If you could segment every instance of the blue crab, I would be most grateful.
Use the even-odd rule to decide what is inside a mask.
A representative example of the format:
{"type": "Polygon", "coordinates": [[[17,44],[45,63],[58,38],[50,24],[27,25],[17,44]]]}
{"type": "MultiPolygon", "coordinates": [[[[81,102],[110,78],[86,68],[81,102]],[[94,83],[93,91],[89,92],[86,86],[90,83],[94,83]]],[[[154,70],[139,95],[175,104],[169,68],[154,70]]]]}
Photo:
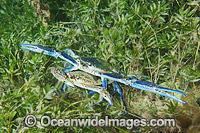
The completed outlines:
{"type": "Polygon", "coordinates": [[[65,73],[61,70],[55,67],[51,67],[50,69],[52,74],[53,74],[55,78],[56,78],[60,81],[63,82],[67,85],[73,87],[77,87],[75,86],[82,88],[97,92],[98,93],[100,94],[99,101],[94,104],[94,105],[97,104],[103,100],[103,98],[108,101],[109,105],[112,106],[114,106],[113,105],[109,92],[107,90],[100,86],[96,86],[99,85],[101,85],[101,81],[95,80],[92,75],[89,74],[81,71],[76,71],[65,73]]]}
{"type": "MultiPolygon", "coordinates": [[[[103,88],[107,88],[107,79],[112,80],[114,84],[114,95],[116,91],[119,93],[121,99],[122,99],[125,109],[125,115],[127,114],[127,110],[121,90],[117,82],[139,89],[161,95],[172,99],[185,104],[185,102],[174,96],[170,94],[166,93],[167,92],[172,92],[181,94],[186,96],[186,94],[180,91],[176,90],[169,89],[164,87],[162,87],[154,83],[147,81],[139,80],[134,78],[130,78],[120,74],[114,73],[108,69],[110,67],[109,66],[106,62],[96,58],[92,58],[78,57],[80,56],[74,54],[73,50],[67,49],[66,48],[65,53],[45,47],[40,45],[24,44],[20,44],[22,47],[24,49],[39,53],[42,53],[53,57],[57,57],[71,64],[71,67],[69,67],[63,70],[63,71],[67,73],[67,72],[75,70],[80,70],[86,72],[95,76],[101,77],[102,81],[103,88]]],[[[89,93],[92,94],[96,92],[94,92],[89,93]]]]}

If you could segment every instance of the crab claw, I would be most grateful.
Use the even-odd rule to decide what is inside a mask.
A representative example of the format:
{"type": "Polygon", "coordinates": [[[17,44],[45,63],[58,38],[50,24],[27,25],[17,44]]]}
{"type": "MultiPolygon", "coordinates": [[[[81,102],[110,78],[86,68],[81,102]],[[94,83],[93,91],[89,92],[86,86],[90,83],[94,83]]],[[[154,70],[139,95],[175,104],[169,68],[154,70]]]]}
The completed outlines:
{"type": "Polygon", "coordinates": [[[64,60],[73,65],[76,65],[77,64],[75,60],[70,56],[66,54],[60,52],[52,49],[50,48],[45,47],[40,45],[24,44],[19,44],[21,45],[23,49],[29,50],[37,53],[42,53],[42,51],[44,55],[48,55],[54,57],[58,57],[64,60]]]}
{"type": "Polygon", "coordinates": [[[157,85],[157,84],[151,82],[139,80],[138,80],[134,82],[130,85],[130,86],[143,90],[157,94],[167,97],[171,98],[172,99],[185,104],[185,102],[174,96],[167,93],[166,92],[171,92],[182,94],[186,96],[187,96],[186,94],[180,91],[170,89],[158,86],[157,85]],[[167,91],[165,92],[163,91],[167,91]]]}
{"type": "Polygon", "coordinates": [[[58,52],[57,51],[43,46],[39,45],[25,44],[19,44],[21,45],[23,49],[29,50],[37,53],[40,53],[45,52],[43,54],[55,57],[58,57],[58,52]]]}
{"type": "Polygon", "coordinates": [[[98,88],[100,87],[96,88],[92,87],[93,86],[84,86],[85,88],[90,90],[95,91],[100,94],[100,96],[98,102],[97,102],[94,104],[92,105],[95,105],[99,103],[104,99],[107,101],[108,101],[109,105],[112,106],[113,106],[113,103],[110,96],[109,92],[107,90],[102,88],[103,87],[98,88]]]}
{"type": "Polygon", "coordinates": [[[113,106],[113,103],[110,96],[108,92],[104,93],[106,92],[102,93],[101,92],[100,97],[103,97],[107,102],[108,100],[109,105],[112,106],[113,106]]]}
{"type": "Polygon", "coordinates": [[[57,51],[46,47],[44,47],[40,45],[25,44],[18,44],[21,45],[23,49],[29,50],[37,53],[42,53],[44,50],[44,54],[49,55],[55,57],[57,56],[55,54],[56,52],[57,51]]]}
{"type": "Polygon", "coordinates": [[[158,85],[158,89],[162,91],[162,90],[168,92],[172,92],[181,94],[187,96],[186,94],[180,91],[176,90],[174,90],[167,88],[159,86],[158,85]]]}

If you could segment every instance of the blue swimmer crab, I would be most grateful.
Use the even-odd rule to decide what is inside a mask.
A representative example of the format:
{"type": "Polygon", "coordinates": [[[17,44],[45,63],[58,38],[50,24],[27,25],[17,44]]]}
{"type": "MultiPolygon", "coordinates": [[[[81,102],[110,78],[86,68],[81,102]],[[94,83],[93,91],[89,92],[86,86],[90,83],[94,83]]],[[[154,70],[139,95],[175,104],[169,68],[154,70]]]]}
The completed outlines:
{"type": "Polygon", "coordinates": [[[96,92],[100,94],[99,101],[93,105],[97,104],[103,100],[103,98],[108,101],[109,105],[111,106],[113,105],[109,92],[107,90],[100,86],[96,86],[101,84],[101,81],[95,80],[92,75],[89,74],[81,71],[74,71],[66,73],[65,73],[61,70],[55,67],[52,67],[50,68],[52,75],[60,81],[63,82],[67,85],[73,87],[77,87],[75,86],[82,88],[90,90],[96,92]]]}
{"type": "MultiPolygon", "coordinates": [[[[125,109],[125,115],[127,115],[127,110],[121,90],[117,82],[139,89],[161,95],[172,99],[185,104],[185,102],[174,96],[170,94],[169,94],[165,92],[169,92],[178,93],[187,96],[186,94],[180,91],[176,90],[169,89],[164,87],[162,87],[154,83],[148,81],[140,80],[135,78],[131,78],[115,73],[108,69],[109,68],[109,64],[104,61],[100,59],[96,58],[79,57],[78,55],[75,55],[73,51],[69,49],[66,49],[65,53],[45,47],[40,45],[24,44],[19,44],[21,45],[23,49],[29,50],[38,53],[42,53],[42,51],[44,55],[48,55],[53,57],[57,57],[71,64],[71,66],[67,68],[63,69],[63,71],[67,73],[68,72],[75,70],[80,70],[88,73],[95,76],[101,77],[102,81],[102,84],[103,88],[107,88],[107,79],[112,80],[114,84],[114,90],[118,92],[123,102],[125,109]]],[[[89,93],[92,94],[96,92],[94,92],[89,93]]]]}

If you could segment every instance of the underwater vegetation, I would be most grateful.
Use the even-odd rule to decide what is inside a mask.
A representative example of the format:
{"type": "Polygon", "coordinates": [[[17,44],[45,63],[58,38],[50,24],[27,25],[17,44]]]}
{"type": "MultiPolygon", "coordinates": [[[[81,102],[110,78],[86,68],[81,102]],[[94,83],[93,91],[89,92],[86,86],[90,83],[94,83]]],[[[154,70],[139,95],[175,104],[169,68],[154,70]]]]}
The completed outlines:
{"type": "MultiPolygon", "coordinates": [[[[74,1],[14,0],[0,1],[0,112],[0,132],[32,132],[36,131],[43,132],[138,132],[200,132],[200,70],[199,38],[200,32],[199,23],[200,9],[199,2],[190,0],[162,1],[136,1],[122,0],[114,1],[96,0],[74,1]],[[64,62],[58,58],[51,57],[21,49],[21,43],[37,44],[61,51],[69,48],[82,57],[92,57],[101,59],[110,64],[111,68],[123,75],[133,74],[147,81],[158,84],[161,86],[186,93],[187,97],[174,93],[169,93],[187,103],[186,104],[178,103],[177,101],[119,83],[128,111],[127,117],[118,114],[123,113],[125,109],[119,95],[117,92],[112,101],[114,106],[106,109],[108,104],[105,100],[94,106],[91,106],[98,101],[99,94],[89,95],[89,90],[78,88],[67,88],[65,93],[58,93],[62,88],[62,84],[51,74],[50,69],[51,66],[63,67],[64,62]],[[71,119],[78,118],[84,118],[95,115],[101,117],[109,116],[109,118],[131,118],[144,119],[174,118],[176,122],[176,127],[134,127],[130,131],[125,127],[119,127],[115,126],[111,127],[43,127],[38,124],[34,128],[29,128],[24,125],[24,118],[29,114],[35,115],[38,121],[45,115],[55,118],[71,119]]],[[[113,86],[108,83],[108,90],[111,95],[114,93],[113,86]]]]}

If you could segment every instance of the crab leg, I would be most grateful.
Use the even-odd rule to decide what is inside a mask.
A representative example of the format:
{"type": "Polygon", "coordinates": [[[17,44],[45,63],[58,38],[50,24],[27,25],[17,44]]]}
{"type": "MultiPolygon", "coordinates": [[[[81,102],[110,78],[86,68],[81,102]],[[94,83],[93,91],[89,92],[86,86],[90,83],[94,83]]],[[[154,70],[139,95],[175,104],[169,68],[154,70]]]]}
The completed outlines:
{"type": "Polygon", "coordinates": [[[128,112],[127,107],[128,106],[126,106],[122,92],[119,86],[115,80],[113,84],[114,84],[114,91],[113,98],[116,93],[116,91],[119,93],[120,97],[122,100],[123,104],[125,108],[125,116],[127,116],[127,110],[128,112]]]}
{"type": "Polygon", "coordinates": [[[99,103],[103,100],[103,97],[99,96],[99,101],[97,101],[97,102],[93,104],[93,106],[99,103]]]}
{"type": "Polygon", "coordinates": [[[72,88],[68,85],[64,83],[62,87],[63,93],[67,93],[66,92],[65,88],[70,88],[70,89],[72,88]]]}
{"type": "Polygon", "coordinates": [[[106,78],[101,77],[102,81],[102,87],[105,89],[107,89],[107,82],[106,78]]]}
{"type": "MultiPolygon", "coordinates": [[[[61,84],[61,82],[57,83],[57,84],[55,88],[59,88],[61,84]]],[[[57,89],[55,90],[56,94],[58,94],[57,89]]],[[[59,93],[63,93],[59,90],[58,89],[59,93]]],[[[63,90],[63,92],[64,92],[64,91],[63,90]]]]}
{"type": "MultiPolygon", "coordinates": [[[[122,92],[119,86],[115,80],[113,83],[114,89],[114,93],[112,97],[113,98],[116,93],[116,90],[119,94],[121,99],[122,99],[123,105],[125,108],[125,116],[127,116],[127,106],[126,106],[122,92]]],[[[107,82],[106,78],[101,77],[102,79],[102,84],[103,88],[106,88],[107,90],[107,82]]],[[[108,107],[107,106],[107,108],[108,108],[108,107]]]]}

